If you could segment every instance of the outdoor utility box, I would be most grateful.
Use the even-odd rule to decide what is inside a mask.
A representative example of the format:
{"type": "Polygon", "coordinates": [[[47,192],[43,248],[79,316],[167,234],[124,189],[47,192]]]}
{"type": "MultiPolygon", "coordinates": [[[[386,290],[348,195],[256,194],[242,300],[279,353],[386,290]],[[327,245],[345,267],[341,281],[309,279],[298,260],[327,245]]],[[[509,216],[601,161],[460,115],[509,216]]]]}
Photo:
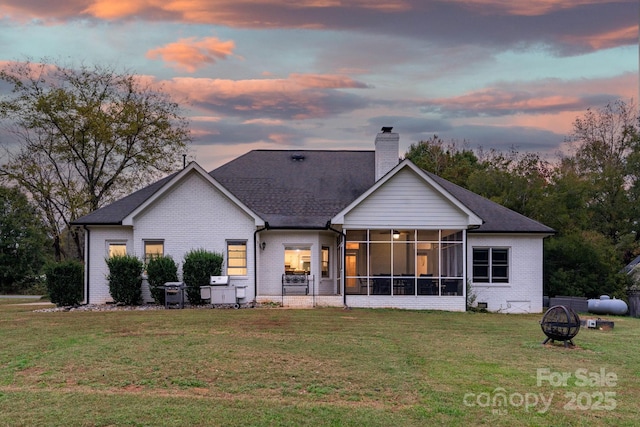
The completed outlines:
{"type": "Polygon", "coordinates": [[[165,292],[165,308],[170,308],[175,307],[180,309],[184,308],[184,284],[181,282],[165,282],[164,286],[165,292]]]}

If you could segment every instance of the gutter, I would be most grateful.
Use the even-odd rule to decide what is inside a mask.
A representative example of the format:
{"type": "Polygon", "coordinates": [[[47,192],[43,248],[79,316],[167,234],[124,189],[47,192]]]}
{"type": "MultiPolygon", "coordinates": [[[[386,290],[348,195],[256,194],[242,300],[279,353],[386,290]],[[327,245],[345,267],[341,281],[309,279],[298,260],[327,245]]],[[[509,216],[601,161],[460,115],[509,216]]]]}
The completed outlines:
{"type": "Polygon", "coordinates": [[[88,227],[84,224],[83,228],[86,234],[85,237],[85,300],[86,304],[89,304],[90,298],[89,300],[90,294],[90,246],[90,231],[88,227]]]}

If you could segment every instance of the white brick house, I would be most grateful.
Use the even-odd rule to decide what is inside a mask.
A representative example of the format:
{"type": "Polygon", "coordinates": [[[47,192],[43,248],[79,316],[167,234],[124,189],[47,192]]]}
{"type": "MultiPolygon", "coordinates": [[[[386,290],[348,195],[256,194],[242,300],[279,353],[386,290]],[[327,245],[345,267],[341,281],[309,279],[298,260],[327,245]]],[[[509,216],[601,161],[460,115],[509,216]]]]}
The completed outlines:
{"type": "MultiPolygon", "coordinates": [[[[466,310],[468,287],[475,297],[475,301],[490,310],[517,313],[542,311],[542,241],[554,230],[420,169],[409,160],[398,161],[399,136],[386,127],[376,136],[375,151],[284,150],[254,150],[208,173],[195,163],[135,193],[77,220],[74,224],[86,229],[86,258],[85,303],[110,302],[105,259],[115,253],[132,253],[143,259],[155,253],[171,255],[179,264],[187,251],[200,248],[225,254],[224,274],[229,276],[231,286],[247,286],[244,301],[273,301],[288,306],[392,307],[414,309],[466,310]]],[[[152,301],[147,285],[143,290],[144,301],[152,301]]]]}

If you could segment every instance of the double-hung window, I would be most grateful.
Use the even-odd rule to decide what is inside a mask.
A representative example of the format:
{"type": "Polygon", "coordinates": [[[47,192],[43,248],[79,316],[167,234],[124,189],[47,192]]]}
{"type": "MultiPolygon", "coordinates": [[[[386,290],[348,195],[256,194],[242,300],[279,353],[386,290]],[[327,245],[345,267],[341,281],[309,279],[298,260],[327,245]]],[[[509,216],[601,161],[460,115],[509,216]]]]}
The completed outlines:
{"type": "Polygon", "coordinates": [[[509,283],[509,248],[473,248],[473,281],[477,283],[509,283]]]}
{"type": "Polygon", "coordinates": [[[127,254],[127,246],[126,242],[108,242],[108,257],[111,258],[117,256],[123,256],[127,254]]]}
{"type": "Polygon", "coordinates": [[[243,276],[247,275],[247,245],[246,241],[232,240],[227,241],[227,275],[234,276],[243,276]]]}
{"type": "Polygon", "coordinates": [[[164,241],[160,240],[144,240],[144,259],[145,267],[149,262],[152,258],[162,257],[164,253],[164,241]]]}

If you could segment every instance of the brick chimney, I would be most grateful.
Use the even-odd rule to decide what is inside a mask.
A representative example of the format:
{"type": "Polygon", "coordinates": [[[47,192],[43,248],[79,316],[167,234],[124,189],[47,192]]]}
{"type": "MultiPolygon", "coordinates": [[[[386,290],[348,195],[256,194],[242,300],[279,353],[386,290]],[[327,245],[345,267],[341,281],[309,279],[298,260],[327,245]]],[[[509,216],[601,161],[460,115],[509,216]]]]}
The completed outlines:
{"type": "Polygon", "coordinates": [[[399,134],[392,132],[392,127],[382,127],[381,132],[376,135],[375,144],[375,179],[378,180],[397,165],[399,162],[399,134]]]}

